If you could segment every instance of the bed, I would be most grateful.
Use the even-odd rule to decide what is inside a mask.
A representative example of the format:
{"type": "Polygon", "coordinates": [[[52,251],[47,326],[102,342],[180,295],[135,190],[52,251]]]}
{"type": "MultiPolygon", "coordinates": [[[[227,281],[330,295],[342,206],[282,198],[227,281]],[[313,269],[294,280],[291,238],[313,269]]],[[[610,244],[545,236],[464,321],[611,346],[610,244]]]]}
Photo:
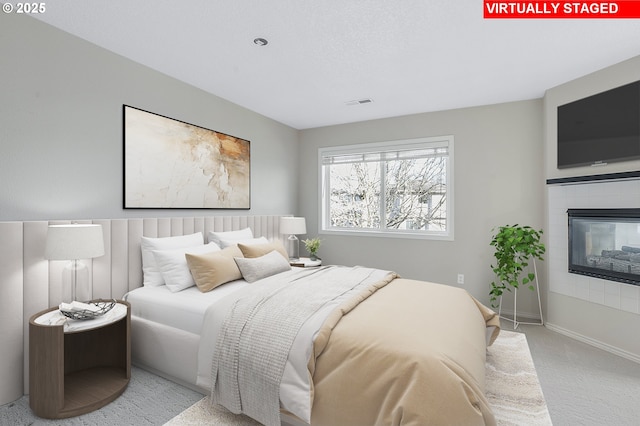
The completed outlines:
{"type": "Polygon", "coordinates": [[[499,321],[495,314],[460,288],[401,278],[391,271],[360,267],[326,266],[318,268],[291,268],[280,243],[252,237],[244,230],[196,237],[143,238],[142,250],[145,285],[124,295],[132,310],[132,353],[135,363],[207,394],[233,412],[242,412],[265,424],[280,424],[280,419],[295,424],[330,425],[406,425],[441,424],[490,425],[496,422],[484,395],[485,347],[498,337],[499,321]]]}

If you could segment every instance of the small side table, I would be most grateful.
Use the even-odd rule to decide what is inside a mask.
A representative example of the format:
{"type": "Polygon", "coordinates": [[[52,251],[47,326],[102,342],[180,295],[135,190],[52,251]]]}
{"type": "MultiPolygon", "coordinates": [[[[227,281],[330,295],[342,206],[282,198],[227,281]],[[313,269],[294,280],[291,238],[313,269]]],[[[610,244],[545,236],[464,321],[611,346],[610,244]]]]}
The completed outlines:
{"type": "Polygon", "coordinates": [[[297,260],[290,261],[290,265],[294,267],[317,267],[322,265],[322,260],[318,259],[319,260],[312,260],[309,258],[302,257],[297,260]]]}
{"type": "Polygon", "coordinates": [[[29,321],[29,361],[30,407],[37,416],[52,419],[67,418],[87,413],[102,407],[111,402],[124,392],[129,382],[131,373],[130,316],[130,304],[125,301],[118,301],[113,309],[99,318],[83,321],[69,320],[67,325],[48,325],[50,319],[56,315],[60,315],[57,308],[51,308],[40,312],[32,316],[29,321]]]}

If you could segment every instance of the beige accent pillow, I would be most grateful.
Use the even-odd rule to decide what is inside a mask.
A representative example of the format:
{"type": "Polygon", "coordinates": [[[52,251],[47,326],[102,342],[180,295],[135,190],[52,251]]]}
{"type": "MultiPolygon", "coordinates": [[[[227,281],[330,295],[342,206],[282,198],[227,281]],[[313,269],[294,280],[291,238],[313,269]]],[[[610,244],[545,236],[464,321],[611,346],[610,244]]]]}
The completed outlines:
{"type": "Polygon", "coordinates": [[[255,258],[260,257],[274,250],[278,252],[287,260],[289,259],[288,255],[284,246],[279,240],[276,240],[271,242],[263,244],[255,244],[249,245],[238,243],[237,245],[242,252],[245,258],[255,258]]]}
{"type": "Polygon", "coordinates": [[[288,260],[285,260],[277,251],[273,250],[266,255],[255,258],[234,258],[246,282],[252,283],[258,280],[283,272],[291,270],[288,260]]]}
{"type": "Polygon", "coordinates": [[[186,260],[196,285],[201,292],[208,292],[225,283],[235,280],[241,279],[242,275],[234,259],[236,257],[242,257],[242,253],[237,246],[232,246],[219,251],[202,254],[185,254],[186,260]]]}

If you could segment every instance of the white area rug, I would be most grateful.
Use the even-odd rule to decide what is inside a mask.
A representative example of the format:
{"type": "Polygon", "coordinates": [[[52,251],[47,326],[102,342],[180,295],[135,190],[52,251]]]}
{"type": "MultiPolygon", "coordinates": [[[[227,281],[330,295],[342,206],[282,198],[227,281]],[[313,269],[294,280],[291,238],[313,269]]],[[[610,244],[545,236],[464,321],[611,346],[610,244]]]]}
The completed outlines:
{"type": "MultiPolygon", "coordinates": [[[[552,424],[529,350],[525,334],[503,330],[494,344],[487,351],[486,378],[486,395],[494,411],[498,425],[503,426],[519,425],[538,426],[547,426],[552,424]]],[[[165,426],[203,426],[207,425],[224,426],[252,426],[260,424],[245,416],[232,414],[222,407],[211,407],[206,397],[168,422],[165,426]]]]}
{"type": "Polygon", "coordinates": [[[486,396],[494,412],[498,426],[519,426],[523,425],[532,426],[545,426],[552,425],[550,417],[529,349],[525,334],[501,330],[499,337],[487,350],[486,375],[486,396]]]}

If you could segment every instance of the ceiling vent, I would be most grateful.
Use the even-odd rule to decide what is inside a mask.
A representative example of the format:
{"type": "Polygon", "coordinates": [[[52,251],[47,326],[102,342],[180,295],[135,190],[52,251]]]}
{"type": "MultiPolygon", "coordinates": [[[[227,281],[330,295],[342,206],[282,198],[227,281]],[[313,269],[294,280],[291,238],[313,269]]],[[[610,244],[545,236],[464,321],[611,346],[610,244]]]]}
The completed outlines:
{"type": "Polygon", "coordinates": [[[368,99],[368,98],[366,99],[354,100],[346,102],[345,104],[348,106],[357,105],[359,105],[371,103],[373,102],[372,99],[368,99]]]}

